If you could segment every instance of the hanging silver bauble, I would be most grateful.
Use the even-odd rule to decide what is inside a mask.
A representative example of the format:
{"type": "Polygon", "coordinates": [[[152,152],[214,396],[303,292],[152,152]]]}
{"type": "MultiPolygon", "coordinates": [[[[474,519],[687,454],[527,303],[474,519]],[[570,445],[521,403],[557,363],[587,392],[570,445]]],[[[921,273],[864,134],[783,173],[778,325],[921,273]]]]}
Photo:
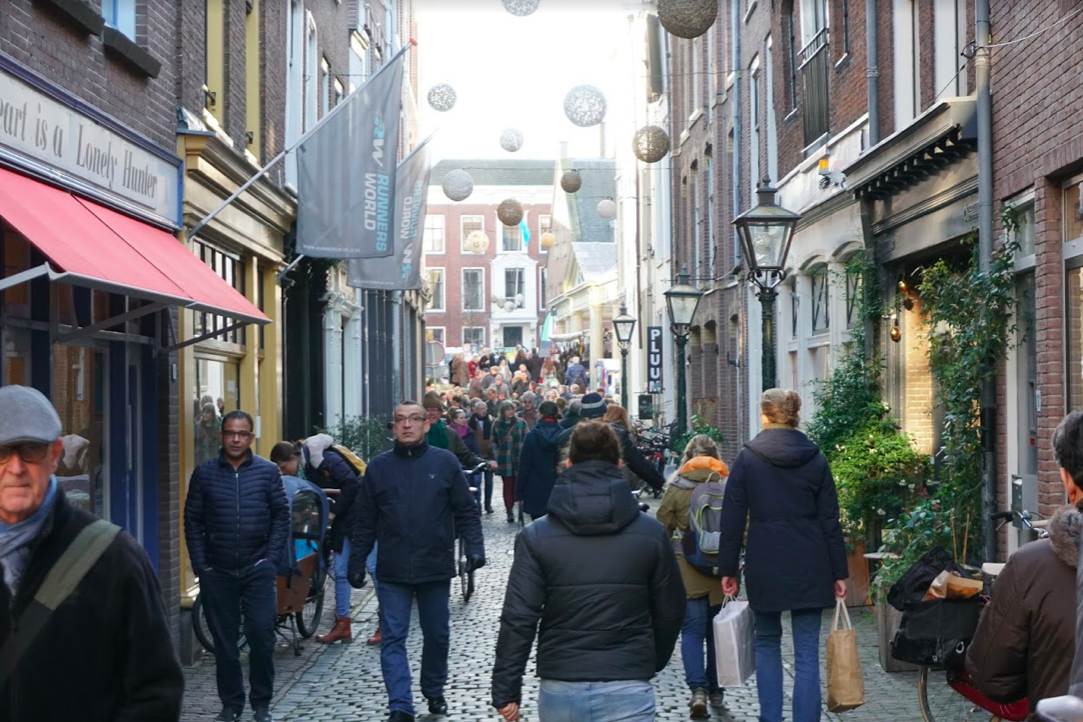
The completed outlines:
{"type": "Polygon", "coordinates": [[[507,300],[504,304],[504,310],[509,313],[513,312],[516,307],[514,300],[507,300]]]}
{"type": "Polygon", "coordinates": [[[582,187],[582,178],[579,171],[573,169],[565,172],[562,176],[560,182],[562,189],[568,193],[575,193],[582,187]]]}
{"type": "Polygon", "coordinates": [[[691,39],[698,37],[706,33],[716,20],[718,8],[717,0],[658,0],[658,8],[657,13],[660,24],[670,33],[681,38],[691,39]]]}
{"type": "Polygon", "coordinates": [[[483,252],[489,247],[489,240],[486,234],[481,231],[473,231],[467,238],[466,245],[468,250],[472,252],[483,252]]]}
{"type": "Polygon", "coordinates": [[[524,141],[524,135],[517,129],[510,128],[503,131],[500,136],[500,145],[505,151],[512,152],[516,152],[521,149],[524,141]]]}
{"type": "Polygon", "coordinates": [[[617,210],[616,204],[612,199],[606,198],[599,202],[596,209],[598,215],[605,219],[611,219],[615,217],[617,210]]]}
{"type": "Polygon", "coordinates": [[[539,6],[540,0],[503,0],[503,4],[506,10],[513,15],[521,17],[527,16],[535,12],[539,6]]]}
{"type": "Polygon", "coordinates": [[[604,94],[596,87],[589,85],[582,85],[572,88],[567,94],[564,101],[564,111],[569,120],[574,124],[580,127],[589,127],[599,124],[605,117],[607,106],[604,94]]]}
{"type": "Polygon", "coordinates": [[[540,241],[540,246],[544,249],[548,249],[555,245],[556,239],[555,234],[549,231],[542,233],[540,241]]]}
{"type": "Polygon", "coordinates": [[[439,83],[431,87],[426,97],[432,109],[442,112],[450,111],[455,105],[457,98],[456,92],[452,86],[446,83],[439,83]]]}
{"type": "Polygon", "coordinates": [[[442,185],[443,191],[448,198],[453,201],[463,201],[471,195],[474,187],[472,176],[467,171],[460,169],[455,169],[448,172],[445,176],[442,185]]]}
{"type": "Polygon", "coordinates": [[[523,218],[524,212],[522,204],[517,200],[513,198],[509,198],[500,203],[497,210],[497,214],[500,221],[506,226],[514,227],[518,225],[523,218]]]}
{"type": "Polygon", "coordinates": [[[524,302],[525,298],[523,294],[520,293],[515,295],[515,302],[517,306],[521,306],[524,302]]]}
{"type": "Polygon", "coordinates": [[[664,158],[670,149],[670,141],[668,135],[664,129],[656,125],[648,125],[641,128],[635,133],[633,141],[633,152],[638,159],[647,163],[654,163],[664,158]]]}

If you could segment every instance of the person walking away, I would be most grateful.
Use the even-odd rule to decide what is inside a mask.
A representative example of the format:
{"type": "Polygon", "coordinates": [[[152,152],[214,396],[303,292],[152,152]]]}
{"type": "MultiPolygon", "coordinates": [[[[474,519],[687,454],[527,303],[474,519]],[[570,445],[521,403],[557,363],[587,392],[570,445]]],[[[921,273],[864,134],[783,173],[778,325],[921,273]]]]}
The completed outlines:
{"type": "Polygon", "coordinates": [[[330,632],[316,637],[318,643],[328,644],[340,641],[348,643],[352,641],[352,621],[350,614],[351,588],[347,579],[347,569],[351,549],[347,531],[352,521],[351,516],[354,501],[360,489],[359,474],[342,455],[333,448],[334,440],[329,434],[315,434],[304,441],[303,450],[306,461],[306,477],[325,490],[331,503],[332,520],[327,535],[327,545],[332,554],[332,569],[335,593],[335,623],[330,632]]]}
{"type": "Polygon", "coordinates": [[[355,506],[351,542],[357,554],[350,562],[349,581],[357,589],[365,583],[364,558],[378,542],[379,601],[384,617],[381,667],[389,699],[389,722],[413,722],[415,714],[406,646],[413,602],[417,598],[419,620],[424,638],[420,684],[431,714],[446,715],[448,708],[444,693],[448,673],[450,580],[456,574],[455,539],[457,534],[465,540],[468,564],[473,569],[484,567],[485,559],[480,519],[458,460],[452,453],[432,446],[426,439],[429,427],[425,409],[415,401],[403,401],[393,412],[394,449],[374,457],[367,468],[355,506]]]}
{"type": "MultiPolygon", "coordinates": [[[[620,439],[622,431],[627,434],[634,445],[636,440],[632,434],[631,422],[627,410],[617,403],[612,402],[607,405],[605,413],[601,420],[611,425],[620,439]]],[[[632,492],[639,490],[645,482],[631,470],[627,463],[622,465],[621,470],[632,492]]]]}
{"type": "Polygon", "coordinates": [[[719,557],[723,592],[735,595],[738,590],[738,561],[747,517],[748,523],[745,570],[749,603],[755,618],[755,666],[762,722],[782,722],[783,682],[781,651],[781,612],[791,612],[795,665],[792,722],[809,722],[821,719],[821,698],[818,648],[822,609],[835,607],[835,597],[845,597],[848,572],[835,486],[828,463],[818,447],[798,429],[801,399],[795,391],[775,388],[761,394],[762,431],[742,448],[734,461],[726,488],[719,557]]]}
{"type": "Polygon", "coordinates": [[[538,401],[537,395],[532,392],[528,392],[520,398],[520,406],[519,417],[526,423],[528,431],[533,429],[538,422],[539,414],[536,405],[538,401]]]}
{"type": "Polygon", "coordinates": [[[498,394],[498,390],[494,384],[486,392],[486,397],[487,415],[495,419],[497,416],[500,403],[500,399],[498,394]]]}
{"type": "MultiPolygon", "coordinates": [[[[494,420],[488,410],[488,404],[481,400],[475,400],[473,406],[473,414],[468,423],[473,432],[478,449],[477,453],[479,457],[489,460],[493,459],[491,439],[492,428],[494,420]]],[[[494,481],[494,474],[492,468],[484,470],[484,503],[483,507],[486,514],[493,514],[492,501],[494,481]]],[[[482,492],[479,485],[479,497],[482,492]]]]}
{"type": "MultiPolygon", "coordinates": [[[[661,474],[646,459],[636,446],[629,431],[617,424],[610,424],[620,443],[623,464],[629,467],[634,476],[640,478],[655,490],[661,491],[665,482],[661,474]]],[[[606,401],[599,393],[591,392],[580,398],[578,424],[593,419],[600,420],[604,419],[608,406],[606,401]]],[[[561,439],[561,448],[567,448],[575,426],[566,429],[561,439]]]]}
{"type": "Polygon", "coordinates": [[[11,384],[0,388],[0,623],[0,719],[12,722],[76,720],[82,722],[173,721],[180,716],[184,682],[164,611],[158,577],[143,549],[129,534],[71,504],[54,476],[63,452],[62,425],[54,406],[37,389],[11,384]],[[71,588],[65,589],[54,575],[66,567],[71,588]]]}
{"type": "Polygon", "coordinates": [[[536,382],[540,382],[542,378],[543,359],[539,356],[536,348],[527,352],[526,357],[526,363],[531,379],[536,382]]]}
{"type": "Polygon", "coordinates": [[[650,679],[665,666],[671,657],[684,616],[685,596],[673,551],[660,523],[640,511],[619,471],[620,443],[612,429],[604,423],[592,422],[579,425],[571,438],[567,470],[557,480],[544,517],[532,522],[519,534],[503,608],[492,679],[492,702],[507,722],[520,719],[522,680],[538,626],[537,672],[541,680],[537,713],[543,722],[602,722],[608,720],[646,721],[655,719],[655,698],[650,679]]]}
{"type": "Polygon", "coordinates": [[[519,461],[524,439],[527,433],[526,423],[516,415],[514,403],[506,400],[500,404],[497,419],[494,424],[491,437],[492,448],[496,463],[495,473],[501,476],[504,501],[508,523],[515,523],[516,476],[518,472],[519,461]]]}
{"type": "Polygon", "coordinates": [[[545,515],[549,499],[556,480],[556,469],[559,462],[560,447],[559,440],[562,430],[559,425],[559,409],[554,401],[544,401],[538,410],[541,420],[525,437],[518,467],[518,474],[516,478],[516,500],[522,502],[523,511],[532,521],[545,515]]]}
{"type": "Polygon", "coordinates": [[[250,652],[250,702],[257,722],[273,720],[268,708],[273,694],[277,572],[288,572],[293,561],[282,558],[290,533],[289,509],[278,466],[251,453],[254,424],[250,415],[237,409],[222,416],[221,455],[196,467],[191,476],[184,511],[185,534],[189,557],[200,582],[200,594],[215,647],[217,686],[223,708],[216,720],[239,720],[246,700],[238,646],[242,617],[250,652]]]}
{"type": "Polygon", "coordinates": [[[578,356],[573,356],[564,374],[565,383],[569,385],[578,385],[582,388],[587,388],[588,384],[587,373],[578,356]]]}
{"type": "Polygon", "coordinates": [[[994,701],[1008,703],[1027,697],[1032,714],[1040,700],[1069,694],[1077,634],[1076,607],[1077,560],[1083,529],[1083,514],[1080,509],[1083,498],[1083,461],[1083,413],[1075,410],[1063,419],[1053,434],[1053,449],[1068,502],[1054,512],[1048,527],[1049,537],[1025,544],[1014,553],[996,579],[996,592],[983,610],[971,644],[966,652],[966,667],[976,688],[994,701]]]}
{"type": "MultiPolygon", "coordinates": [[[[681,633],[681,653],[686,682],[692,694],[689,706],[692,719],[705,719],[709,717],[708,707],[720,708],[724,701],[723,690],[718,686],[715,659],[712,621],[721,609],[724,599],[718,577],[706,574],[692,566],[685,556],[683,543],[685,535],[691,533],[689,513],[696,490],[703,489],[706,482],[715,482],[721,487],[728,474],[728,467],[720,460],[716,443],[708,436],[700,434],[693,437],[685,447],[678,472],[667,486],[656,514],[657,520],[662,524],[673,543],[686,595],[686,611],[681,633]],[[706,665],[703,659],[706,646],[706,665]]],[[[712,512],[701,509],[703,514],[712,512]]]]}

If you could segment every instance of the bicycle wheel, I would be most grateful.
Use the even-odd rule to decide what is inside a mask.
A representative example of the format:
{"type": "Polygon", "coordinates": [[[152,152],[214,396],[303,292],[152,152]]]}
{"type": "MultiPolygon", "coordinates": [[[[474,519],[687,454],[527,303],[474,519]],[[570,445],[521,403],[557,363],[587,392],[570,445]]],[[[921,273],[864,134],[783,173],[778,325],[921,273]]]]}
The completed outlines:
{"type": "Polygon", "coordinates": [[[947,682],[947,674],[944,670],[923,666],[919,670],[918,685],[918,700],[923,722],[986,722],[996,718],[987,711],[956,692],[947,682]]]}
{"type": "Polygon", "coordinates": [[[468,577],[469,575],[464,542],[461,537],[458,541],[458,567],[457,569],[460,582],[461,592],[465,602],[469,601],[471,591],[468,577]]]}
{"type": "Polygon", "coordinates": [[[326,573],[318,569],[312,581],[312,585],[304,606],[295,616],[298,632],[303,639],[308,639],[315,633],[321,620],[325,598],[325,589],[326,573]]]}
{"type": "MultiPolygon", "coordinates": [[[[193,630],[198,640],[205,650],[213,655],[215,652],[213,637],[210,631],[202,601],[201,595],[197,595],[196,600],[192,608],[192,618],[193,630]]],[[[247,643],[247,640],[243,630],[243,618],[242,624],[238,639],[238,649],[244,649],[247,643]]]]}

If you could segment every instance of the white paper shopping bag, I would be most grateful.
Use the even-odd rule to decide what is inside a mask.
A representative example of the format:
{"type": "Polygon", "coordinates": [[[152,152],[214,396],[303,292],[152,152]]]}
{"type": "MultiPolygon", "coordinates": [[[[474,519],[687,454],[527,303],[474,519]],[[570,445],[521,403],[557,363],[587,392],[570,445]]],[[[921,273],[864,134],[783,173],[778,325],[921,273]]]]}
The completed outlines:
{"type": "Polygon", "coordinates": [[[718,684],[722,687],[736,687],[744,684],[754,671],[754,653],[753,648],[754,626],[753,613],[746,601],[740,601],[728,596],[727,601],[713,621],[714,647],[718,684]]]}

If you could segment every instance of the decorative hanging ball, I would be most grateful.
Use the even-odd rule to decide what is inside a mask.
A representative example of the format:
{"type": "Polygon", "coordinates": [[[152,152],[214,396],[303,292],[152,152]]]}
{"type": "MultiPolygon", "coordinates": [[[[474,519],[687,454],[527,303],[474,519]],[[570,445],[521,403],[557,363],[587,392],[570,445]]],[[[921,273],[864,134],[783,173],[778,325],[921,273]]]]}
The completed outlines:
{"type": "Polygon", "coordinates": [[[455,169],[448,172],[445,176],[442,185],[443,191],[448,198],[453,201],[462,201],[469,197],[472,193],[474,184],[472,177],[467,171],[460,169],[455,169]]]}
{"type": "Polygon", "coordinates": [[[657,14],[660,23],[669,33],[682,38],[691,39],[703,35],[714,23],[717,17],[718,5],[717,0],[658,0],[657,14]]]}
{"type": "Polygon", "coordinates": [[[509,198],[500,203],[497,210],[497,214],[500,221],[506,226],[513,227],[518,225],[522,219],[524,214],[524,210],[522,204],[517,200],[513,198],[509,198]]]}
{"type": "Polygon", "coordinates": [[[596,209],[598,215],[605,219],[611,219],[615,217],[617,210],[616,204],[611,198],[606,198],[599,202],[596,209]]]}
{"type": "Polygon", "coordinates": [[[516,129],[510,128],[503,131],[500,136],[500,145],[505,151],[512,152],[516,152],[521,149],[524,142],[524,138],[523,133],[516,129]]]}
{"type": "Polygon", "coordinates": [[[573,169],[565,172],[562,176],[560,182],[562,189],[568,193],[575,193],[582,187],[582,178],[579,171],[573,169]]]}
{"type": "Polygon", "coordinates": [[[604,94],[596,87],[589,85],[581,85],[573,88],[567,93],[564,102],[564,111],[569,120],[574,124],[580,127],[589,127],[599,124],[604,119],[607,108],[607,104],[604,94]]]}
{"type": "Polygon", "coordinates": [[[473,231],[467,238],[467,248],[473,252],[483,252],[489,247],[489,238],[481,231],[473,231]]]}
{"type": "Polygon", "coordinates": [[[521,17],[529,16],[537,10],[540,0],[503,0],[503,4],[506,10],[513,15],[521,17]]]}
{"type": "Polygon", "coordinates": [[[647,163],[654,163],[664,158],[670,149],[670,141],[668,135],[664,129],[656,125],[647,125],[637,131],[634,136],[633,143],[633,152],[638,159],[647,163]]]}
{"type": "Polygon", "coordinates": [[[556,241],[555,234],[547,231],[541,235],[540,244],[542,248],[548,249],[554,246],[556,241]]]}
{"type": "Polygon", "coordinates": [[[446,83],[439,83],[431,87],[426,98],[433,109],[440,112],[445,112],[451,110],[455,105],[457,98],[456,92],[452,86],[446,83]]]}

